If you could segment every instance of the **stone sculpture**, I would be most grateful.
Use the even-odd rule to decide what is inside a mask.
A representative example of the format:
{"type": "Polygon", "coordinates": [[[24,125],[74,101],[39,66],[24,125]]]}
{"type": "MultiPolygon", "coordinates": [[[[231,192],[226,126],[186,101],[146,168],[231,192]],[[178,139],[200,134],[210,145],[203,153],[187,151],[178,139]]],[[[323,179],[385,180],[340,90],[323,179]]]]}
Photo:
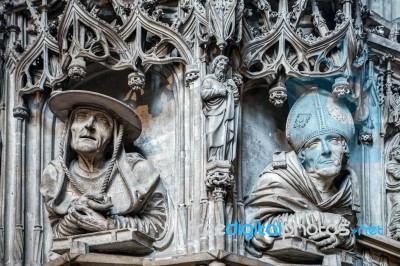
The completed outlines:
{"type": "Polygon", "coordinates": [[[390,149],[389,156],[389,161],[386,165],[387,176],[386,187],[388,191],[389,195],[389,199],[391,203],[388,231],[391,238],[400,241],[400,197],[399,193],[400,189],[400,146],[397,145],[390,149]]]}
{"type": "MultiPolygon", "coordinates": [[[[313,88],[300,97],[289,112],[286,128],[286,137],[294,151],[274,154],[273,162],[262,173],[247,200],[247,211],[252,223],[271,224],[276,224],[280,222],[288,224],[300,224],[306,227],[312,224],[326,226],[330,225],[337,226],[341,225],[349,228],[355,225],[355,211],[359,211],[359,202],[356,183],[357,178],[354,172],[346,163],[349,156],[348,143],[354,134],[354,126],[352,116],[346,107],[342,105],[327,91],[313,88]]],[[[355,246],[355,236],[351,233],[347,236],[325,234],[305,235],[306,238],[313,240],[323,251],[334,248],[351,249],[355,246]]],[[[250,241],[250,245],[259,251],[265,251],[273,246],[274,238],[268,235],[264,236],[258,234],[250,241]]],[[[300,236],[304,236],[300,231],[300,236]]]]}
{"type": "Polygon", "coordinates": [[[386,167],[387,172],[389,173],[390,179],[388,182],[388,186],[393,188],[397,186],[397,187],[400,186],[400,182],[398,182],[400,179],[400,146],[395,146],[397,147],[392,148],[389,154],[389,161],[386,167]]]}
{"type": "MultiPolygon", "coordinates": [[[[141,121],[130,107],[110,97],[93,92],[81,91],[67,91],[55,93],[49,100],[50,109],[59,119],[65,123],[65,128],[60,147],[60,157],[49,164],[45,169],[42,176],[41,190],[49,216],[55,239],[64,237],[109,230],[129,228],[140,232],[154,240],[160,237],[166,229],[167,206],[166,193],[158,173],[149,162],[137,153],[126,153],[123,145],[130,145],[141,133],[141,121]]],[[[125,249],[115,250],[122,253],[125,249]]]]}
{"type": "Polygon", "coordinates": [[[213,60],[211,67],[211,73],[204,78],[201,88],[201,96],[203,100],[203,110],[206,117],[206,132],[207,154],[208,161],[234,161],[236,150],[237,121],[238,117],[234,114],[239,101],[239,92],[234,80],[226,78],[229,65],[229,60],[226,56],[220,55],[213,60]]]}

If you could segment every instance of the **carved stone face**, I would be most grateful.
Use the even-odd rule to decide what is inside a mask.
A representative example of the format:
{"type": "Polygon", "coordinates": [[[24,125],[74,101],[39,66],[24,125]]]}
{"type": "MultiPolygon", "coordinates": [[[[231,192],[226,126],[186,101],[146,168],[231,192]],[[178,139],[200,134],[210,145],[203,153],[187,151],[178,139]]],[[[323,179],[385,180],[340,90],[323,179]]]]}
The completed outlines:
{"type": "Polygon", "coordinates": [[[330,178],[338,175],[342,167],[342,163],[345,152],[344,138],[337,134],[325,134],[316,137],[307,142],[304,146],[299,155],[301,158],[303,166],[306,169],[307,173],[313,174],[314,176],[330,178]]]}
{"type": "Polygon", "coordinates": [[[228,69],[228,62],[224,61],[225,60],[220,60],[217,64],[215,68],[214,73],[218,79],[224,79],[227,71],[228,69]]]}
{"type": "Polygon", "coordinates": [[[71,133],[72,137],[71,144],[71,148],[80,153],[89,153],[93,152],[98,154],[103,153],[106,149],[109,142],[110,142],[113,130],[113,118],[105,112],[99,110],[87,108],[79,108],[75,113],[71,127],[71,133]]]}

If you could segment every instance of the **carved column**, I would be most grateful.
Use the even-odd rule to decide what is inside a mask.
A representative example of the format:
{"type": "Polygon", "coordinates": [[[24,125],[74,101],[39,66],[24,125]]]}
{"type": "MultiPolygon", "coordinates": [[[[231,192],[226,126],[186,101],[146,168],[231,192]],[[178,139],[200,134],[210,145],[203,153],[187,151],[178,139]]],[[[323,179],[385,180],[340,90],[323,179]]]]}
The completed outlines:
{"type": "MultiPolygon", "coordinates": [[[[5,242],[4,257],[6,265],[22,265],[23,261],[23,243],[24,239],[23,206],[23,182],[22,171],[23,167],[22,162],[23,121],[28,115],[26,108],[22,106],[17,106],[13,110],[9,104],[6,111],[7,120],[7,142],[9,143],[6,148],[7,161],[5,173],[6,178],[5,183],[5,242]],[[17,119],[12,121],[13,117],[17,119]]],[[[8,59],[6,63],[8,79],[6,80],[7,92],[4,96],[9,103],[17,102],[15,93],[16,89],[15,78],[15,63],[19,53],[14,49],[20,44],[18,37],[20,30],[19,26],[21,22],[20,18],[15,13],[11,13],[8,18],[8,30],[10,33],[9,43],[11,44],[8,50],[8,59]]]]}
{"type": "Polygon", "coordinates": [[[226,246],[225,243],[225,225],[226,221],[225,204],[225,199],[226,195],[232,188],[235,182],[232,166],[229,162],[221,162],[215,161],[217,162],[210,163],[207,168],[207,176],[206,185],[210,192],[210,226],[212,230],[210,237],[210,249],[219,249],[224,250],[226,246]]]}
{"type": "Polygon", "coordinates": [[[41,265],[42,261],[43,235],[42,202],[40,192],[39,193],[40,187],[43,158],[44,156],[42,146],[45,143],[43,135],[44,122],[43,111],[47,97],[42,92],[36,92],[35,94],[29,95],[29,99],[27,107],[30,111],[30,116],[29,123],[26,124],[25,142],[26,146],[31,148],[31,151],[25,151],[25,163],[26,169],[25,186],[29,188],[25,193],[26,201],[25,208],[25,230],[26,246],[25,259],[28,262],[32,265],[41,265]]]}
{"type": "MultiPolygon", "coordinates": [[[[4,226],[5,219],[4,215],[5,207],[5,176],[6,178],[5,172],[6,162],[5,158],[6,158],[5,154],[3,153],[5,144],[6,125],[5,120],[5,107],[4,100],[1,100],[0,103],[0,198],[0,238],[0,264],[4,264],[4,230],[5,224],[4,226]]],[[[4,74],[3,67],[3,62],[0,57],[0,74],[4,74]]],[[[0,90],[3,94],[5,88],[0,84],[0,90]]]]}
{"type": "Polygon", "coordinates": [[[13,238],[10,249],[12,256],[11,261],[16,264],[22,264],[23,260],[24,238],[24,218],[23,220],[24,207],[23,200],[24,202],[23,183],[24,183],[23,176],[23,142],[24,138],[23,134],[24,128],[24,122],[28,117],[28,109],[21,105],[13,108],[13,116],[17,119],[16,123],[15,140],[15,165],[14,176],[12,177],[14,181],[14,193],[13,206],[15,218],[14,223],[14,233],[13,238]]]}

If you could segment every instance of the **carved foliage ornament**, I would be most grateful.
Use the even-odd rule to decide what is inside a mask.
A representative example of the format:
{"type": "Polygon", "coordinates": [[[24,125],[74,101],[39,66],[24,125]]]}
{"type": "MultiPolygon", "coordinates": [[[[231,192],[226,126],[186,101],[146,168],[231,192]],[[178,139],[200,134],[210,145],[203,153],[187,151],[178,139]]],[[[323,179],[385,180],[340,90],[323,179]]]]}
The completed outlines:
{"type": "Polygon", "coordinates": [[[330,21],[328,26],[321,12],[322,4],[326,9],[324,2],[295,0],[292,11],[288,12],[289,1],[279,1],[279,5],[270,1],[260,0],[256,6],[253,2],[247,2],[245,12],[252,14],[244,17],[244,34],[245,44],[243,48],[243,70],[245,75],[251,78],[259,78],[267,76],[273,76],[277,73],[279,68],[283,67],[288,77],[298,77],[323,74],[328,75],[336,75],[346,71],[346,64],[352,61],[352,55],[348,54],[348,50],[352,50],[354,46],[354,39],[348,34],[350,18],[339,10],[334,21],[330,21]],[[260,28],[258,21],[262,21],[263,25],[260,28]],[[256,33],[259,26],[261,34],[256,33]],[[319,33],[317,38],[313,33],[319,33]]]}

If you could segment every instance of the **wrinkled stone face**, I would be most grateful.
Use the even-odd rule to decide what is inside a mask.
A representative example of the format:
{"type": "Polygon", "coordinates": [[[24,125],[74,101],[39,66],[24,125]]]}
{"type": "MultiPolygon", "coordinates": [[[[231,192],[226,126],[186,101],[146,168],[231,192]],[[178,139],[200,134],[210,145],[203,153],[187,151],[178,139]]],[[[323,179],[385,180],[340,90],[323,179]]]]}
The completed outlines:
{"type": "Polygon", "coordinates": [[[305,144],[301,152],[303,159],[302,163],[307,172],[320,177],[334,177],[338,175],[342,167],[342,162],[345,151],[344,138],[337,134],[323,134],[312,139],[305,144]]]}
{"type": "Polygon", "coordinates": [[[109,115],[102,111],[88,108],[79,108],[75,113],[71,127],[71,136],[72,134],[71,146],[75,151],[85,153],[92,152],[103,153],[111,139],[113,130],[113,118],[109,115]]]}

